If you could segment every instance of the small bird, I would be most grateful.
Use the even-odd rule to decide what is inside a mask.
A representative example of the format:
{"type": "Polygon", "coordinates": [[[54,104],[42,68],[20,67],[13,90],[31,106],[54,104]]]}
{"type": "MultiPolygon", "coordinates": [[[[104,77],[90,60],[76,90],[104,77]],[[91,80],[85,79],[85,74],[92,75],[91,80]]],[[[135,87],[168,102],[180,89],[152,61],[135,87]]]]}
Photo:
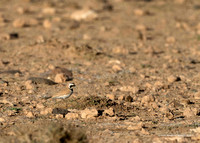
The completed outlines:
{"type": "Polygon", "coordinates": [[[69,83],[68,88],[66,88],[63,90],[62,90],[51,97],[54,99],[65,99],[70,97],[73,93],[73,87],[75,87],[75,84],[73,83],[69,83]]]}

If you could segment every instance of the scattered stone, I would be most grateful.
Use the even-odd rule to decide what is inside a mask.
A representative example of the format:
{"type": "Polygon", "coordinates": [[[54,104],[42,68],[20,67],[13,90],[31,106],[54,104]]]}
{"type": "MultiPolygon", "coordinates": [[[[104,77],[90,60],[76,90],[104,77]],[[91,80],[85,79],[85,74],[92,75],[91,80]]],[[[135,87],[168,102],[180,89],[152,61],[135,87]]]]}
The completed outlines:
{"type": "Polygon", "coordinates": [[[36,38],[36,42],[40,44],[45,42],[45,40],[43,36],[41,35],[36,38]]]}
{"type": "Polygon", "coordinates": [[[46,115],[52,113],[52,108],[44,108],[44,110],[40,111],[41,116],[42,115],[46,115]]]}
{"type": "Polygon", "coordinates": [[[44,20],[43,23],[43,27],[48,29],[52,27],[52,23],[48,20],[44,20]]]}
{"type": "Polygon", "coordinates": [[[144,15],[144,11],[141,9],[135,9],[134,12],[135,15],[140,16],[144,15]]]}
{"type": "Polygon", "coordinates": [[[197,134],[191,137],[191,139],[198,142],[199,140],[200,142],[200,133],[197,133],[197,134]]]}
{"type": "Polygon", "coordinates": [[[5,119],[0,117],[0,122],[5,122],[5,119]]]}
{"type": "Polygon", "coordinates": [[[123,63],[119,60],[111,60],[107,63],[110,64],[115,64],[122,65],[123,63]]]}
{"type": "Polygon", "coordinates": [[[31,77],[27,79],[32,81],[32,83],[37,84],[42,84],[53,85],[57,84],[57,83],[51,80],[43,78],[37,77],[31,77]]]}
{"type": "Polygon", "coordinates": [[[89,34],[84,34],[83,37],[84,40],[91,40],[91,36],[87,35],[89,34]]]}
{"type": "Polygon", "coordinates": [[[125,100],[125,95],[120,95],[118,98],[118,100],[125,100]]]}
{"type": "Polygon", "coordinates": [[[167,37],[166,42],[169,43],[174,43],[176,41],[174,37],[170,36],[171,37],[167,37]]]}
{"type": "Polygon", "coordinates": [[[114,110],[113,108],[109,108],[109,109],[104,110],[103,114],[106,116],[114,117],[113,116],[115,115],[114,110]]]}
{"type": "Polygon", "coordinates": [[[54,81],[57,83],[63,83],[67,81],[67,77],[62,73],[57,73],[59,74],[56,74],[54,81]]]}
{"type": "Polygon", "coordinates": [[[78,119],[79,118],[79,114],[77,113],[69,113],[64,117],[69,120],[78,119]]]}
{"type": "Polygon", "coordinates": [[[131,73],[135,73],[136,71],[137,70],[133,67],[130,67],[129,70],[131,73]]]}
{"type": "Polygon", "coordinates": [[[194,99],[199,100],[200,100],[200,91],[196,92],[194,95],[194,99]]]}
{"type": "Polygon", "coordinates": [[[182,80],[179,78],[181,77],[174,76],[172,75],[167,78],[167,79],[169,83],[173,83],[174,82],[182,80]]]}
{"type": "Polygon", "coordinates": [[[46,7],[48,8],[45,8],[41,11],[45,14],[47,14],[52,15],[56,13],[56,9],[51,7],[46,7]]]}
{"type": "MultiPolygon", "coordinates": [[[[5,99],[1,99],[0,102],[2,104],[8,104],[12,106],[13,106],[13,103],[5,99]]],[[[5,92],[5,91],[4,90],[4,92],[5,92]]]]}
{"type": "Polygon", "coordinates": [[[190,131],[197,133],[200,133],[200,127],[198,127],[194,129],[190,129],[190,131]]]}
{"type": "MultiPolygon", "coordinates": [[[[116,46],[118,47],[115,47],[112,49],[112,53],[117,54],[128,54],[129,53],[128,49],[122,46],[116,46]]],[[[121,63],[121,62],[120,61],[120,63],[121,63]]]]}
{"type": "Polygon", "coordinates": [[[32,112],[28,112],[26,115],[26,117],[30,118],[34,117],[34,114],[32,112]]]}
{"type": "Polygon", "coordinates": [[[188,118],[191,117],[195,117],[197,114],[198,110],[195,108],[191,108],[187,107],[185,110],[184,108],[183,115],[188,118]]]}
{"type": "Polygon", "coordinates": [[[150,102],[152,102],[156,99],[151,95],[147,95],[145,96],[141,99],[141,103],[144,104],[146,104],[150,102]]]}
{"type": "Polygon", "coordinates": [[[13,27],[18,28],[25,27],[26,26],[25,21],[25,20],[20,19],[16,19],[13,23],[13,27]]]}
{"type": "Polygon", "coordinates": [[[97,18],[98,17],[97,13],[92,10],[82,9],[84,10],[78,10],[72,13],[70,17],[71,19],[79,21],[84,20],[92,20],[97,18]]]}
{"type": "Polygon", "coordinates": [[[34,88],[34,85],[33,85],[31,80],[27,80],[25,83],[25,85],[26,89],[30,89],[29,90],[34,88]]]}
{"type": "Polygon", "coordinates": [[[56,118],[59,118],[57,119],[62,118],[63,118],[63,115],[59,114],[56,114],[56,118]]]}
{"type": "Polygon", "coordinates": [[[147,130],[146,131],[143,127],[140,132],[141,134],[145,135],[149,135],[150,134],[147,130]]]}
{"type": "Polygon", "coordinates": [[[29,10],[27,8],[19,7],[18,6],[17,11],[19,14],[23,14],[29,12],[29,10]]]}
{"type": "Polygon", "coordinates": [[[113,64],[112,69],[114,72],[118,72],[122,71],[122,68],[118,65],[114,65],[113,64]]]}
{"type": "Polygon", "coordinates": [[[146,31],[146,29],[147,29],[145,25],[143,25],[139,24],[141,25],[136,25],[135,29],[138,31],[146,31]]]}
{"type": "Polygon", "coordinates": [[[157,80],[154,84],[153,89],[152,90],[156,91],[161,89],[164,88],[164,84],[162,82],[158,81],[157,80]]]}
{"type": "Polygon", "coordinates": [[[84,110],[82,110],[80,114],[81,114],[81,118],[86,119],[97,117],[98,117],[98,113],[97,109],[93,108],[87,108],[84,110]]]}
{"type": "Polygon", "coordinates": [[[141,120],[139,116],[137,116],[129,118],[130,121],[140,121],[141,120]]]}
{"type": "Polygon", "coordinates": [[[35,26],[38,25],[38,21],[37,20],[32,18],[28,19],[23,19],[17,18],[19,19],[14,20],[13,25],[13,27],[18,28],[27,27],[31,26],[35,26]]]}
{"type": "Polygon", "coordinates": [[[36,108],[40,109],[44,109],[45,107],[42,103],[38,103],[36,106],[36,108]]]}
{"type": "Polygon", "coordinates": [[[115,95],[111,94],[107,94],[106,97],[112,100],[115,100],[115,95]]]}
{"type": "Polygon", "coordinates": [[[135,86],[123,86],[119,89],[122,91],[131,92],[134,94],[138,93],[139,92],[139,88],[135,86]]]}

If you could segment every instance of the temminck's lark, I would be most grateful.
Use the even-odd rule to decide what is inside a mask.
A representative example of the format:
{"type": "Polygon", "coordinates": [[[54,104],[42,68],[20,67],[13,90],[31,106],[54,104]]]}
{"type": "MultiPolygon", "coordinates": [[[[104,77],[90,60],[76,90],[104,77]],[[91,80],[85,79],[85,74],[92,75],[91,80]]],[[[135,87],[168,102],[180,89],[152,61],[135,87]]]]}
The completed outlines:
{"type": "Polygon", "coordinates": [[[73,87],[75,87],[75,84],[73,83],[69,83],[68,88],[66,88],[58,92],[54,95],[51,97],[54,99],[65,99],[70,97],[73,93],[73,87]]]}

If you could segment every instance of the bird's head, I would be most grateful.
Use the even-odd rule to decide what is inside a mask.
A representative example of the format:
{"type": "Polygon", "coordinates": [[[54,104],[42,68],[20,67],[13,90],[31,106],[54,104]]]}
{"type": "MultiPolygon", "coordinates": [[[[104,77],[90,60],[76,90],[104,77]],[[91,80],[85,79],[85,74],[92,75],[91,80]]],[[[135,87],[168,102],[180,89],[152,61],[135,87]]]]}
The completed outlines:
{"type": "Polygon", "coordinates": [[[73,83],[69,83],[68,87],[69,89],[73,89],[74,86],[75,88],[75,84],[73,83]]]}

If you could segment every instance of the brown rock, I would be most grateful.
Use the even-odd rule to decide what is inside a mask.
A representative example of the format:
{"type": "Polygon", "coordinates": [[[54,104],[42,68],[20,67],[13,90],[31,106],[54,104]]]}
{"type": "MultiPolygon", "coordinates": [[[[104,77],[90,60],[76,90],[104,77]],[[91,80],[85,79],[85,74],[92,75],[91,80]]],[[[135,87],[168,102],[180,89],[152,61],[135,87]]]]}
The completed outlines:
{"type": "Polygon", "coordinates": [[[27,80],[25,83],[26,90],[27,89],[33,89],[34,87],[34,85],[33,85],[31,80],[27,80]]]}
{"type": "Polygon", "coordinates": [[[118,72],[122,71],[122,68],[118,65],[114,65],[113,64],[112,69],[114,72],[118,72]]]}
{"type": "Polygon", "coordinates": [[[44,109],[45,107],[42,103],[38,103],[36,106],[36,108],[40,109],[44,109]]]}
{"type": "Polygon", "coordinates": [[[67,81],[67,77],[62,73],[58,73],[58,75],[57,73],[54,79],[55,82],[58,83],[62,83],[66,81],[67,81]]]}
{"type": "Polygon", "coordinates": [[[111,94],[107,94],[106,97],[112,100],[115,100],[115,95],[111,94]]]}
{"type": "Polygon", "coordinates": [[[140,16],[144,15],[144,11],[141,9],[135,9],[134,12],[135,15],[140,16]]]}
{"type": "Polygon", "coordinates": [[[13,27],[18,28],[24,27],[26,25],[25,20],[21,19],[16,19],[13,23],[13,27]]]}
{"type": "Polygon", "coordinates": [[[194,129],[190,129],[190,131],[197,133],[200,133],[200,127],[198,127],[194,129]]]}
{"type": "Polygon", "coordinates": [[[71,120],[79,118],[79,114],[77,113],[68,113],[65,117],[66,119],[71,120]]]}
{"type": "Polygon", "coordinates": [[[123,86],[119,89],[122,91],[131,92],[134,94],[136,94],[139,90],[139,88],[135,86],[123,86]]]}
{"type": "Polygon", "coordinates": [[[43,23],[43,27],[48,29],[52,27],[52,23],[48,20],[44,20],[43,23]]]}
{"type": "Polygon", "coordinates": [[[125,95],[120,95],[118,98],[118,100],[125,100],[125,95]]]}
{"type": "Polygon", "coordinates": [[[63,118],[63,115],[61,114],[56,114],[56,118],[57,118],[60,119],[58,118],[63,118]]]}
{"type": "Polygon", "coordinates": [[[146,31],[146,29],[147,29],[145,25],[143,25],[139,24],[141,25],[136,25],[136,30],[139,31],[146,31]]]}
{"type": "Polygon", "coordinates": [[[198,127],[194,129],[191,129],[189,130],[195,134],[192,136],[192,140],[198,141],[199,139],[200,141],[200,127],[198,127]]]}
{"type": "Polygon", "coordinates": [[[158,81],[157,81],[154,83],[153,90],[156,91],[163,88],[164,86],[164,84],[162,82],[158,81]]]}
{"type": "Polygon", "coordinates": [[[46,7],[48,8],[45,8],[41,11],[45,14],[47,14],[52,15],[56,13],[56,9],[51,7],[46,7]]]}
{"type": "Polygon", "coordinates": [[[84,20],[92,20],[97,18],[98,17],[97,13],[92,10],[84,9],[82,10],[78,10],[72,13],[70,17],[71,19],[79,21],[84,20]]]}
{"type": "Polygon", "coordinates": [[[37,37],[36,40],[37,43],[44,43],[45,41],[44,37],[41,35],[37,37]]]}
{"type": "Polygon", "coordinates": [[[196,108],[192,108],[186,107],[188,108],[184,109],[183,115],[186,117],[195,117],[197,114],[198,110],[196,108]]]}
{"type": "Polygon", "coordinates": [[[44,110],[40,111],[41,116],[42,115],[46,115],[52,113],[52,108],[45,108],[44,110]]]}
{"type": "Polygon", "coordinates": [[[131,73],[135,73],[136,71],[137,70],[133,67],[130,67],[129,70],[131,73]]]}
{"type": "Polygon", "coordinates": [[[112,50],[112,53],[119,54],[128,54],[128,52],[129,52],[127,48],[120,46],[116,46],[118,47],[114,47],[112,50]]]}
{"type": "Polygon", "coordinates": [[[18,28],[20,28],[30,26],[34,26],[38,24],[38,21],[37,20],[32,18],[28,19],[19,19],[21,18],[14,20],[13,25],[13,27],[18,28]]]}
{"type": "Polygon", "coordinates": [[[80,116],[81,114],[81,118],[86,119],[93,118],[98,116],[98,112],[96,108],[86,108],[86,109],[81,111],[80,116]]]}
{"type": "Polygon", "coordinates": [[[114,110],[113,108],[109,108],[109,109],[104,110],[103,114],[106,116],[110,116],[111,117],[115,115],[114,110]]]}
{"type": "Polygon", "coordinates": [[[130,121],[140,121],[141,120],[139,116],[137,116],[129,118],[130,121]]]}
{"type": "Polygon", "coordinates": [[[176,41],[174,37],[170,36],[171,37],[167,37],[166,42],[169,43],[174,43],[176,41]]]}
{"type": "Polygon", "coordinates": [[[200,98],[200,91],[196,92],[194,95],[194,99],[195,99],[199,100],[200,98]]]}
{"type": "Polygon", "coordinates": [[[147,130],[146,131],[143,127],[140,132],[141,134],[145,135],[149,135],[150,134],[147,130]]]}
{"type": "Polygon", "coordinates": [[[5,119],[4,118],[0,118],[0,122],[5,122],[5,119]]]}
{"type": "Polygon", "coordinates": [[[172,75],[167,78],[167,79],[169,83],[172,83],[176,81],[180,81],[181,80],[180,77],[174,76],[172,75]]]}
{"type": "Polygon", "coordinates": [[[150,102],[152,102],[156,99],[151,95],[147,95],[145,96],[141,99],[141,103],[144,104],[146,104],[150,102]]]}
{"type": "Polygon", "coordinates": [[[34,117],[34,114],[32,112],[28,112],[26,115],[26,117],[30,118],[34,117]]]}

